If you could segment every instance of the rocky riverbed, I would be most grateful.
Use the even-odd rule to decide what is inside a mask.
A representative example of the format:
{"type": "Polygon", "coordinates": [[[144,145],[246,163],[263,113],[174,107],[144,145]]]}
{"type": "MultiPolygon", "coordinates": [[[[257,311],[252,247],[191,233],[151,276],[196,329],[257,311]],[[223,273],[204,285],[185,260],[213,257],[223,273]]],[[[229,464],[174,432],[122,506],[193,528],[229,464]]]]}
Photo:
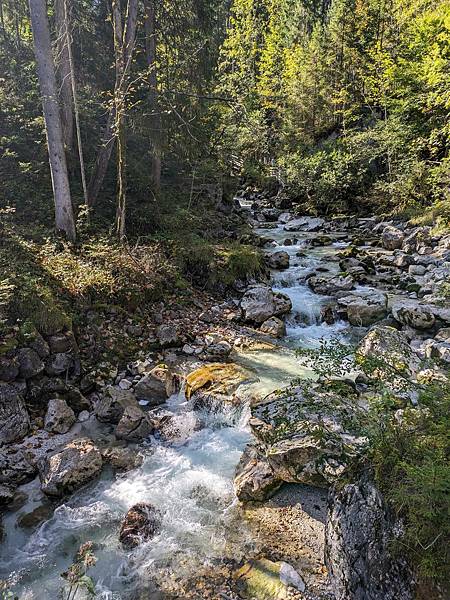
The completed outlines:
{"type": "MultiPolygon", "coordinates": [[[[365,456],[367,441],[364,432],[371,382],[351,359],[343,377],[321,378],[295,350],[316,349],[326,340],[354,346],[358,356],[380,361],[373,377],[384,380],[401,402],[417,403],[416,384],[432,379],[445,381],[450,363],[450,310],[447,287],[450,271],[450,233],[436,235],[428,228],[371,218],[326,219],[293,215],[263,198],[241,196],[237,209],[253,227],[252,241],[264,250],[268,279],[235,283],[235,291],[219,301],[205,294],[194,297],[191,312],[159,306],[152,333],[154,350],[139,354],[134,362],[103,374],[83,372],[83,349],[66,323],[43,332],[31,327],[0,358],[0,502],[3,510],[0,576],[21,599],[58,598],[63,573],[80,545],[92,539],[97,561],[90,571],[99,599],[170,598],[357,599],[412,599],[412,579],[408,566],[390,554],[389,544],[397,527],[378,491],[368,479],[340,485],[352,464],[365,456]]],[[[128,324],[128,335],[145,335],[128,324]]]]}

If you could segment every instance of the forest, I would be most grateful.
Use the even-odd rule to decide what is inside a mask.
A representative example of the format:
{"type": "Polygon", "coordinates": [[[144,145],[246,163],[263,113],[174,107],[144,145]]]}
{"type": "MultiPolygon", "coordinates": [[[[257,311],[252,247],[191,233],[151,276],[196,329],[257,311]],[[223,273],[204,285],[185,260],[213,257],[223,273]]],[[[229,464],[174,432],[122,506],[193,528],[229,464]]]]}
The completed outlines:
{"type": "Polygon", "coordinates": [[[450,363],[450,0],[0,0],[0,599],[5,600],[207,600],[444,600],[450,592],[449,447],[450,363]]]}

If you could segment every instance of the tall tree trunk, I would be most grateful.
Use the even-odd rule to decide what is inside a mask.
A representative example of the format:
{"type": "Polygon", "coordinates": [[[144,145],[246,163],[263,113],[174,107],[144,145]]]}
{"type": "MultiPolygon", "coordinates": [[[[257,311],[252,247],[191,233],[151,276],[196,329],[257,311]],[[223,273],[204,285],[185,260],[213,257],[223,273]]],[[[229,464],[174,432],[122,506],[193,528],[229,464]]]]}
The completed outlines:
{"type": "Polygon", "coordinates": [[[47,13],[46,0],[29,0],[30,11],[38,75],[42,99],[50,166],[54,196],[56,229],[63,232],[69,240],[75,241],[76,237],[75,225],[69,184],[60,113],[58,102],[56,79],[52,54],[50,35],[47,13]]]}
{"type": "Polygon", "coordinates": [[[74,119],[73,108],[73,101],[71,81],[71,74],[69,48],[69,41],[66,30],[67,28],[66,19],[65,0],[55,0],[54,4],[55,8],[56,36],[57,34],[56,49],[56,55],[57,77],[59,88],[59,93],[63,131],[63,138],[67,152],[71,150],[73,145],[73,123],[74,119]]]}
{"type": "MultiPolygon", "coordinates": [[[[102,137],[102,142],[88,187],[89,203],[92,207],[96,201],[104,180],[114,145],[117,132],[115,128],[117,118],[116,111],[116,104],[115,100],[108,113],[107,122],[102,137]]],[[[125,28],[122,35],[123,57],[124,68],[122,74],[118,74],[116,64],[116,74],[115,95],[126,92],[127,79],[131,66],[135,42],[137,19],[138,0],[128,0],[126,18],[125,28]]],[[[121,10],[116,2],[113,2],[113,24],[115,27],[114,18],[115,20],[114,11],[121,10]]]]}
{"type": "Polygon", "coordinates": [[[150,125],[151,131],[151,165],[152,181],[156,194],[159,194],[160,189],[161,171],[161,120],[158,103],[158,93],[157,86],[158,82],[156,61],[157,55],[156,21],[155,14],[155,0],[144,0],[145,8],[145,25],[146,53],[149,70],[149,86],[150,90],[149,97],[150,108],[152,112],[150,125]]]}
{"type": "Polygon", "coordinates": [[[64,33],[66,38],[66,44],[69,61],[70,79],[73,103],[76,128],[78,153],[84,200],[86,207],[89,207],[84,159],[78,103],[77,96],[75,73],[72,49],[71,18],[71,12],[68,7],[69,0],[62,0],[63,4],[65,29],[64,33]]]}
{"type": "Polygon", "coordinates": [[[125,100],[121,82],[124,76],[125,68],[125,52],[121,13],[120,9],[119,0],[112,0],[112,17],[114,32],[115,66],[116,70],[116,81],[114,97],[116,121],[115,125],[117,141],[117,202],[115,224],[116,233],[121,240],[125,237],[126,202],[126,148],[125,125],[125,100]]]}

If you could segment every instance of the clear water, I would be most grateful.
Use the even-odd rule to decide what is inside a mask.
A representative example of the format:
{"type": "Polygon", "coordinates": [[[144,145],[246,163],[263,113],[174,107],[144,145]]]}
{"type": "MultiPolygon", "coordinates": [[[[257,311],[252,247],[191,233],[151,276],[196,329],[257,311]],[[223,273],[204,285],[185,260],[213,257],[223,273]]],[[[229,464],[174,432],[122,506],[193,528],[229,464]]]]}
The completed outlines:
{"type": "MultiPolygon", "coordinates": [[[[224,406],[213,413],[194,412],[181,393],[168,401],[169,408],[177,417],[181,432],[175,443],[165,443],[153,437],[143,449],[144,461],[140,468],[114,478],[107,470],[100,480],[79,491],[55,510],[53,516],[30,534],[17,527],[15,514],[7,514],[4,520],[6,536],[0,555],[0,578],[8,579],[21,600],[58,599],[61,585],[60,573],[66,569],[80,544],[88,540],[95,541],[98,561],[92,571],[99,599],[106,600],[128,600],[138,590],[146,590],[145,598],[152,599],[153,582],[163,588],[170,577],[189,577],[205,566],[225,557],[240,558],[251,548],[251,537],[239,515],[233,492],[233,475],[241,454],[251,436],[247,426],[248,406],[244,401],[239,410],[224,406]],[[136,502],[150,502],[162,512],[162,528],[156,537],[132,551],[124,551],[118,541],[118,528],[125,512],[136,502]]],[[[235,360],[254,372],[259,380],[242,391],[242,398],[265,395],[299,377],[313,377],[312,372],[298,361],[295,348],[317,346],[322,338],[345,337],[349,331],[344,323],[321,324],[319,318],[321,306],[329,300],[312,293],[305,282],[306,275],[320,264],[335,272],[337,263],[324,261],[324,257],[332,258],[340,242],[326,248],[308,249],[306,258],[295,256],[313,234],[286,233],[281,227],[259,233],[275,238],[276,244],[266,251],[287,250],[291,259],[291,266],[287,271],[273,273],[273,287],[289,295],[294,307],[287,320],[287,334],[279,349],[240,353],[235,360]],[[283,246],[283,240],[288,237],[300,239],[296,246],[283,246]]],[[[23,510],[37,507],[41,498],[38,481],[25,486],[30,498],[23,510]]]]}

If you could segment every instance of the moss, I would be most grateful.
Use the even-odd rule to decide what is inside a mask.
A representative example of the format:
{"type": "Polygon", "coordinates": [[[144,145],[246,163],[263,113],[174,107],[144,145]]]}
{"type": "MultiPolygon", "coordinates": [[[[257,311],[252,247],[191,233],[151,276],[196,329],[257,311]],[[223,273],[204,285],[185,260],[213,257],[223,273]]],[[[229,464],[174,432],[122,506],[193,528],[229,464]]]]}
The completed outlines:
{"type": "Polygon", "coordinates": [[[280,563],[271,561],[263,558],[258,560],[253,560],[234,572],[233,576],[241,586],[246,598],[256,598],[259,600],[286,600],[290,597],[288,588],[280,579],[280,563]]]}
{"type": "Polygon", "coordinates": [[[260,275],[263,270],[263,260],[261,252],[257,249],[251,246],[245,245],[235,244],[225,250],[223,254],[224,258],[224,263],[222,268],[219,272],[219,277],[223,283],[229,284],[233,283],[237,280],[245,280],[260,275]]]}
{"type": "Polygon", "coordinates": [[[19,343],[18,339],[14,337],[10,337],[0,341],[0,356],[3,356],[14,350],[18,347],[19,343]]]}
{"type": "Polygon", "coordinates": [[[236,391],[237,387],[249,379],[249,373],[245,371],[242,367],[232,363],[211,363],[197,369],[188,375],[186,379],[186,396],[189,400],[195,392],[201,389],[204,389],[211,393],[224,394],[228,395],[236,391]]]}

